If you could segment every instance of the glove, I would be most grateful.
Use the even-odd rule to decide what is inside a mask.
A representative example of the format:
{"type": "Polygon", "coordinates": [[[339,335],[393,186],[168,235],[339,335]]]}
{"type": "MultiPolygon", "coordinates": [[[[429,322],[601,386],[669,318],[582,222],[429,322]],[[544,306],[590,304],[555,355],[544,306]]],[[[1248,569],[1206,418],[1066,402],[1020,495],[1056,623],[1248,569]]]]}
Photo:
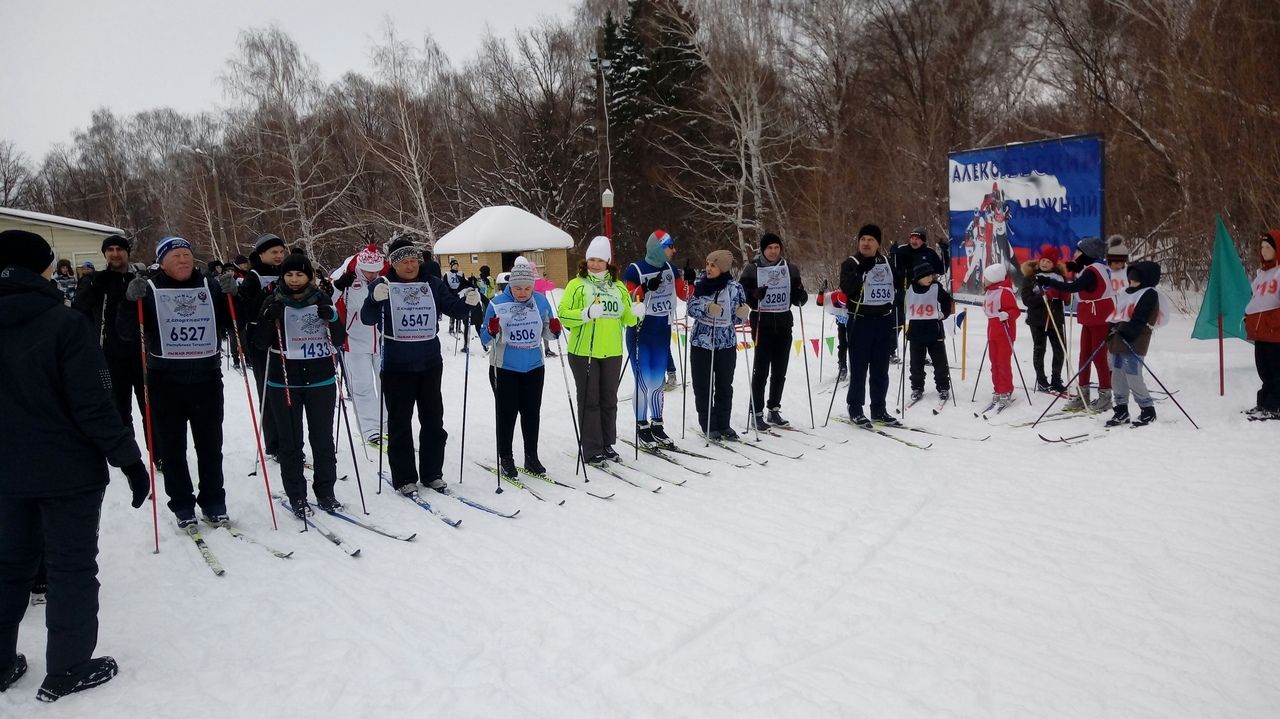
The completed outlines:
{"type": "Polygon", "coordinates": [[[643,321],[646,315],[646,305],[642,302],[637,302],[632,305],[631,310],[633,315],[636,319],[639,322],[643,321]]]}
{"type": "Polygon", "coordinates": [[[1043,287],[1049,284],[1050,278],[1046,276],[1041,274],[1037,274],[1034,278],[1035,283],[1039,287],[1043,287]]]}
{"type": "Polygon", "coordinates": [[[314,304],[321,308],[332,307],[333,303],[332,296],[322,291],[315,294],[313,299],[314,304]]]}
{"type": "Polygon", "coordinates": [[[462,294],[465,303],[471,306],[477,306],[480,302],[480,294],[475,288],[467,288],[462,294]]]}
{"type": "Polygon", "coordinates": [[[696,280],[697,276],[695,270],[691,267],[686,267],[683,272],[683,278],[686,284],[693,284],[696,280]]]}
{"type": "Polygon", "coordinates": [[[790,297],[790,304],[798,306],[803,306],[805,299],[803,290],[797,287],[792,289],[790,297]]]}
{"type": "Polygon", "coordinates": [[[348,271],[340,275],[338,279],[333,282],[333,286],[338,289],[344,291],[351,287],[356,278],[355,272],[348,271]]]}
{"type": "Polygon", "coordinates": [[[1001,311],[996,314],[998,319],[1003,322],[1008,321],[1009,317],[1008,313],[1004,311],[1001,311]]]}
{"type": "Polygon", "coordinates": [[[140,460],[121,468],[126,478],[132,494],[131,506],[136,509],[141,507],[148,497],[150,492],[150,481],[147,466],[140,460]]]}
{"type": "Polygon", "coordinates": [[[136,262],[129,264],[128,269],[134,274],[139,276],[147,273],[149,268],[145,263],[136,262]]]}
{"type": "Polygon", "coordinates": [[[562,325],[559,318],[554,317],[549,320],[549,330],[558,338],[562,331],[562,325]]]}
{"type": "Polygon", "coordinates": [[[820,291],[816,297],[816,304],[819,306],[824,306],[825,298],[825,292],[820,291]]]}
{"type": "Polygon", "coordinates": [[[389,287],[387,281],[379,279],[373,287],[371,291],[371,297],[377,302],[383,302],[389,300],[389,287]]]}
{"type": "Polygon", "coordinates": [[[500,319],[496,314],[488,319],[487,330],[490,335],[495,338],[499,338],[501,327],[500,319]]]}
{"type": "Polygon", "coordinates": [[[239,287],[234,275],[228,272],[216,276],[216,280],[220,290],[224,295],[231,296],[235,296],[238,292],[239,287]]]}
{"type": "Polygon", "coordinates": [[[757,287],[753,293],[755,299],[760,300],[764,299],[767,293],[767,287],[757,287]]]}
{"type": "Polygon", "coordinates": [[[146,296],[148,289],[148,281],[142,277],[136,277],[126,286],[125,297],[126,301],[134,302],[146,296]]]}
{"type": "Polygon", "coordinates": [[[585,319],[589,321],[601,317],[603,313],[603,307],[601,303],[595,302],[585,309],[583,314],[585,319]]]}
{"type": "Polygon", "coordinates": [[[661,276],[656,276],[643,283],[644,288],[648,291],[655,291],[659,289],[661,285],[661,276]]]}
{"type": "Polygon", "coordinates": [[[325,296],[331,295],[334,291],[334,286],[331,280],[327,277],[321,277],[317,282],[318,287],[325,296]]]}
{"type": "Polygon", "coordinates": [[[723,313],[723,309],[722,305],[712,302],[707,305],[707,314],[714,318],[719,318],[723,313]]]}
{"type": "Polygon", "coordinates": [[[273,321],[273,323],[279,323],[283,321],[285,312],[285,305],[281,302],[269,299],[264,306],[263,313],[265,317],[273,321]]]}
{"type": "Polygon", "coordinates": [[[735,310],[735,315],[739,320],[744,321],[748,320],[751,310],[749,306],[745,304],[739,304],[735,310]]]}

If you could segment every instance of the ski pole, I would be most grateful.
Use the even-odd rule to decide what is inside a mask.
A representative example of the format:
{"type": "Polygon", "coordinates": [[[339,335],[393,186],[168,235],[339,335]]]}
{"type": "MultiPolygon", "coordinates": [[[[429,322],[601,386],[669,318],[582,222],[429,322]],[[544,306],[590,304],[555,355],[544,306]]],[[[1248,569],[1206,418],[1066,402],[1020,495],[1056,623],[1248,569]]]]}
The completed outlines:
{"type": "MultiPolygon", "coordinates": [[[[1105,347],[1105,341],[1097,347],[1081,365],[1077,372],[1071,377],[1067,384],[1069,387],[1071,383],[1076,381],[1079,376],[1092,362],[1095,355],[1105,347]]],[[[1037,419],[1031,426],[1033,428],[1041,421],[1060,397],[1056,393],[1050,403],[1037,419]]]]}
{"type": "Polygon", "coordinates": [[[155,545],[154,553],[159,553],[158,525],[158,514],[155,475],[155,447],[153,437],[152,419],[149,389],[149,378],[145,337],[144,305],[142,297],[137,299],[137,312],[140,336],[140,350],[144,393],[145,427],[146,441],[148,449],[152,507],[153,511],[153,525],[155,545]]]}
{"type": "MultiPolygon", "coordinates": [[[[258,415],[253,405],[253,399],[248,378],[248,371],[242,375],[244,381],[247,401],[249,406],[254,434],[257,445],[257,455],[262,467],[262,474],[268,503],[274,529],[279,530],[271,492],[268,473],[263,449],[261,432],[258,421],[258,415]]],[[[242,368],[246,366],[246,361],[234,303],[232,297],[226,296],[232,322],[232,328],[235,333],[237,349],[242,368]]]]}
{"type": "MultiPolygon", "coordinates": [[[[591,369],[594,359],[594,340],[596,332],[594,324],[596,320],[592,318],[585,323],[591,330],[586,366],[584,374],[584,396],[579,402],[584,404],[591,394],[591,369]]],[[[581,465],[585,476],[587,461],[584,450],[581,445],[581,440],[579,440],[579,452],[583,460],[581,465]]],[[[592,305],[600,301],[598,295],[593,293],[592,305]]],[[[586,431],[584,415],[582,431],[586,431]]],[[[597,392],[597,405],[599,404],[600,392],[597,392]]],[[[579,468],[575,466],[575,477],[579,468]]],[[[586,315],[586,307],[582,312],[586,315]]]]}
{"type": "MultiPolygon", "coordinates": [[[[362,486],[362,481],[358,462],[356,460],[354,442],[350,426],[349,414],[345,405],[342,383],[338,383],[338,400],[342,419],[345,424],[352,458],[352,463],[356,474],[358,491],[361,501],[363,514],[369,515],[362,486]]],[[[345,361],[341,352],[334,347],[335,371],[341,367],[343,374],[346,375],[345,361]]]]}
{"type": "MultiPolygon", "coordinates": [[[[280,321],[274,321],[276,331],[282,371],[283,388],[287,406],[292,407],[291,395],[289,389],[289,381],[287,373],[287,358],[280,321]]],[[[264,385],[269,372],[269,354],[268,356],[268,366],[264,373],[264,385]]]]}
{"type": "MultiPolygon", "coordinates": [[[[825,348],[825,322],[826,310],[824,306],[820,316],[819,360],[819,383],[823,383],[823,371],[825,352],[821,351],[825,348]]],[[[828,287],[828,282],[824,277],[819,290],[820,294],[825,294],[828,287]]],[[[803,311],[801,315],[803,318],[803,311]]]]}
{"type": "MultiPolygon", "coordinates": [[[[684,341],[681,349],[682,393],[682,420],[681,439],[685,438],[687,419],[687,397],[690,380],[689,376],[690,369],[689,360],[691,334],[691,327],[688,316],[687,299],[684,326],[684,341]]],[[[677,331],[677,342],[679,342],[679,335],[677,331]]]]}
{"type": "MultiPolygon", "coordinates": [[[[575,440],[578,446],[578,462],[581,466],[585,483],[588,482],[585,458],[582,451],[581,440],[577,416],[569,386],[569,381],[563,349],[560,340],[560,334],[555,334],[557,353],[562,371],[562,376],[566,391],[566,397],[570,411],[575,440]]],[[[554,308],[556,304],[552,301],[548,303],[552,308],[552,316],[558,319],[554,308]]],[[[575,465],[575,476],[579,466],[575,465]]]]}
{"type": "Polygon", "coordinates": [[[906,375],[908,360],[908,349],[907,336],[909,328],[909,318],[905,320],[902,333],[902,344],[900,368],[900,384],[899,388],[900,406],[900,414],[905,417],[906,407],[906,375]]]}
{"type": "Polygon", "coordinates": [[[975,383],[971,399],[971,403],[976,402],[976,395],[982,371],[989,347],[990,342],[989,337],[985,345],[977,372],[975,375],[975,383]]]}
{"type": "Polygon", "coordinates": [[[803,304],[797,307],[800,320],[802,343],[801,349],[804,357],[804,361],[806,380],[806,389],[808,400],[809,411],[811,422],[811,429],[816,429],[816,423],[813,409],[812,394],[808,356],[807,357],[808,343],[804,321],[803,304]]]}
{"type": "Polygon", "coordinates": [[[379,324],[375,326],[375,332],[377,336],[379,351],[378,391],[379,397],[379,452],[378,473],[376,494],[380,495],[385,480],[383,473],[384,458],[389,450],[389,439],[385,429],[386,408],[385,399],[385,334],[382,330],[381,322],[384,316],[380,314],[379,324]]]}
{"type": "Polygon", "coordinates": [[[760,441],[759,429],[755,419],[755,412],[757,408],[754,404],[754,376],[752,368],[752,355],[758,352],[758,343],[756,339],[757,327],[750,327],[747,334],[752,346],[745,349],[744,354],[747,364],[747,373],[750,380],[749,387],[749,419],[747,431],[754,431],[756,442],[760,441]]]}
{"type": "Polygon", "coordinates": [[[1032,399],[1023,373],[1021,369],[1019,361],[1014,350],[1014,345],[1007,324],[1007,320],[1001,320],[1000,325],[1005,335],[1010,347],[1010,353],[1013,359],[1014,363],[1018,370],[1020,380],[1023,384],[1027,397],[1029,405],[1033,405],[1032,399]]]}
{"type": "MultiPolygon", "coordinates": [[[[846,330],[846,338],[847,344],[851,346],[852,342],[852,330],[856,323],[863,295],[860,293],[859,298],[852,313],[848,313],[846,301],[846,315],[847,319],[846,330]]],[[[826,427],[829,423],[834,404],[835,397],[838,393],[839,385],[839,376],[834,387],[827,414],[823,426],[826,427]]],[[[849,372],[849,383],[853,382],[852,369],[849,372]]],[[[865,285],[863,291],[865,294],[865,285]]]]}
{"type": "Polygon", "coordinates": [[[1117,333],[1117,335],[1129,350],[1134,355],[1145,370],[1150,373],[1157,383],[1192,424],[1197,429],[1201,429],[1194,421],[1174,396],[1160,380],[1146,363],[1142,356],[1136,353],[1128,341],[1122,336],[1117,333]]]}
{"type": "Polygon", "coordinates": [[[464,321],[462,325],[462,331],[466,334],[463,341],[464,361],[464,390],[462,418],[462,426],[460,444],[459,475],[459,484],[463,483],[463,475],[465,459],[465,446],[466,434],[470,359],[469,342],[471,326],[469,321],[464,321]]]}
{"type": "MultiPolygon", "coordinates": [[[[1049,324],[1053,326],[1054,331],[1057,336],[1062,349],[1064,361],[1069,357],[1068,351],[1061,330],[1056,321],[1047,297],[1042,294],[1042,300],[1045,305],[1049,324]]],[[[1087,405],[1083,396],[1083,391],[1079,384],[1076,384],[1076,388],[1077,394],[1080,398],[1082,405],[1087,405]]],[[[1065,315],[1064,317],[1064,325],[1065,323],[1065,315]]]]}

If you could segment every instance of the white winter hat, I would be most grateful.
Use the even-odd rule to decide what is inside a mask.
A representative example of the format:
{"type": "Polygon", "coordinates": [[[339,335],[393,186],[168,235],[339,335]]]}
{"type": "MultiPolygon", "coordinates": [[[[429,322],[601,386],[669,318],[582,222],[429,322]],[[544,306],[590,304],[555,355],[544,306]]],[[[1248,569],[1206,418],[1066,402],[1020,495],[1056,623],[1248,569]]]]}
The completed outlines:
{"type": "Polygon", "coordinates": [[[987,267],[983,270],[983,279],[988,284],[996,284],[1005,280],[1007,276],[1007,270],[1004,264],[995,264],[987,267]]]}
{"type": "Polygon", "coordinates": [[[609,239],[604,236],[597,236],[589,243],[585,256],[588,259],[602,259],[608,262],[612,262],[611,244],[609,239]]]}

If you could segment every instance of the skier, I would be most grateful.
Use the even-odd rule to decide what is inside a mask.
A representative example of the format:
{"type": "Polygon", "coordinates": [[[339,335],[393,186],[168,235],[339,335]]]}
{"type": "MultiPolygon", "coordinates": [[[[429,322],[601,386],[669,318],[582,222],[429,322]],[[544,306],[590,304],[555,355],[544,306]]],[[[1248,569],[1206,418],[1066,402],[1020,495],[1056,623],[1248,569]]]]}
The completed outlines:
{"type": "MultiPolygon", "coordinates": [[[[130,343],[121,336],[116,327],[117,311],[123,300],[126,287],[136,274],[145,270],[144,266],[129,267],[131,244],[127,238],[112,234],[103,239],[100,249],[107,262],[106,268],[94,274],[93,279],[77,296],[72,306],[86,315],[94,326],[95,334],[103,350],[111,377],[114,400],[122,422],[133,433],[131,395],[135,398],[139,410],[145,417],[143,379],[140,353],[136,342],[130,343]]],[[[127,313],[135,308],[125,306],[123,310],[127,313]]]]}
{"type": "Polygon", "coordinates": [[[119,670],[110,656],[92,657],[98,637],[98,595],[97,564],[99,521],[108,475],[107,464],[123,469],[135,508],[141,507],[149,492],[148,474],[138,447],[114,407],[107,365],[90,324],[81,314],[65,307],[65,296],[50,282],[54,253],[43,237],[23,230],[0,231],[0,392],[5,398],[5,410],[0,415],[0,456],[5,458],[0,477],[0,693],[10,688],[29,668],[25,657],[17,652],[19,628],[42,556],[48,563],[46,674],[36,697],[45,703],[108,682],[119,670]]]}
{"type": "Polygon", "coordinates": [[[1106,263],[1106,246],[1100,238],[1088,237],[1079,241],[1074,258],[1066,267],[1078,276],[1072,281],[1058,280],[1046,274],[1037,274],[1034,280],[1037,284],[1067,293],[1078,293],[1080,301],[1077,311],[1077,319],[1080,325],[1079,382],[1081,391],[1064,407],[1064,411],[1104,411],[1112,407],[1111,374],[1103,347],[1108,332],[1107,319],[1114,310],[1114,298],[1111,291],[1111,271],[1106,263]],[[1098,398],[1091,402],[1089,384],[1092,368],[1097,368],[1099,392],[1098,398]]]}
{"type": "MultiPolygon", "coordinates": [[[[279,274],[279,267],[288,253],[284,241],[275,234],[268,233],[259,236],[249,257],[250,269],[244,276],[236,299],[237,317],[242,325],[239,329],[253,374],[260,402],[265,395],[265,370],[267,359],[265,351],[259,350],[247,339],[255,333],[256,324],[261,314],[261,307],[266,298],[271,295],[279,274]]],[[[275,424],[270,415],[270,408],[262,401],[262,430],[266,454],[275,457],[278,452],[278,437],[275,424]]]]}
{"type": "Polygon", "coordinates": [[[945,403],[949,399],[951,388],[948,360],[946,350],[944,322],[953,312],[953,299],[938,281],[938,265],[925,261],[917,264],[912,273],[913,283],[908,289],[905,301],[907,320],[907,338],[909,349],[909,360],[911,395],[910,403],[918,402],[923,397],[925,374],[924,368],[926,355],[930,360],[934,373],[934,384],[940,400],[945,403]]]}
{"type": "MultiPolygon", "coordinates": [[[[221,370],[218,352],[218,327],[230,323],[227,296],[234,296],[239,288],[230,272],[211,279],[195,269],[191,245],[183,238],[170,236],[158,242],[156,260],[159,269],[148,277],[136,276],[125,289],[125,300],[130,303],[143,300],[150,401],[157,448],[164,467],[164,484],[169,507],[181,529],[196,526],[195,506],[199,505],[208,521],[219,524],[228,523],[222,462],[224,400],[221,370]],[[197,456],[199,495],[194,495],[186,453],[189,425],[197,456]]],[[[117,330],[126,341],[138,343],[140,330],[135,312],[117,312],[117,330]]]]}
{"type": "Polygon", "coordinates": [[[674,448],[674,443],[664,430],[664,387],[670,348],[671,323],[675,313],[677,299],[687,297],[687,291],[682,277],[674,266],[668,262],[661,243],[670,236],[664,230],[656,228],[646,240],[646,258],[629,264],[623,274],[623,280],[634,301],[644,304],[643,322],[626,330],[626,343],[636,381],[636,389],[633,401],[638,443],[644,447],[674,448]]]}
{"type": "Polygon", "coordinates": [[[1109,427],[1129,423],[1128,396],[1131,390],[1140,409],[1139,416],[1130,423],[1134,427],[1146,426],[1157,419],[1154,404],[1143,379],[1144,364],[1141,358],[1146,356],[1149,350],[1153,328],[1167,324],[1167,314],[1163,311],[1157,286],[1161,275],[1161,268],[1156,262],[1140,261],[1128,267],[1126,273],[1129,287],[1116,296],[1108,340],[1109,365],[1112,369],[1115,393],[1113,415],[1105,424],[1109,427]]]}
{"type": "Polygon", "coordinates": [[[421,250],[405,237],[391,243],[387,251],[391,268],[384,277],[375,278],[369,285],[370,295],[360,310],[362,323],[380,328],[383,343],[381,384],[386,407],[389,462],[393,487],[405,495],[416,493],[419,480],[428,488],[441,492],[448,489],[443,477],[444,451],[448,436],[443,426],[444,411],[441,390],[443,363],[438,335],[439,312],[455,319],[466,319],[472,307],[480,302],[479,293],[473,289],[466,290],[461,298],[449,290],[442,280],[422,271],[421,250]],[[412,422],[415,406],[420,424],[419,440],[420,452],[415,468],[412,422]]]}
{"type": "Polygon", "coordinates": [[[315,271],[308,257],[295,249],[279,266],[280,276],[271,294],[264,302],[250,343],[259,350],[267,352],[266,382],[267,404],[272,407],[271,416],[277,427],[282,482],[293,513],[300,518],[310,516],[304,473],[303,419],[305,414],[314,466],[313,490],[317,505],[324,511],[338,511],[343,509],[334,492],[337,476],[333,428],[337,391],[333,354],[335,346],[342,346],[346,339],[344,324],[329,295],[314,286],[315,271]]]}
{"type": "Polygon", "coordinates": [[[1004,264],[991,264],[983,272],[985,291],[983,305],[984,313],[988,319],[987,339],[994,394],[989,407],[1007,408],[1013,401],[1012,359],[1013,349],[1012,343],[1016,338],[1016,320],[1021,314],[1004,264]]]}
{"type": "Polygon", "coordinates": [[[836,325],[837,339],[838,371],[836,383],[844,381],[847,377],[848,338],[847,331],[849,320],[846,295],[837,288],[829,293],[819,292],[816,302],[818,306],[825,307],[827,312],[833,316],[836,325]]]}
{"type": "Polygon", "coordinates": [[[577,392],[581,453],[586,462],[597,465],[607,461],[620,459],[613,446],[616,441],[617,392],[623,363],[623,328],[633,326],[645,316],[645,304],[640,302],[633,304],[625,286],[619,279],[608,238],[598,235],[589,244],[584,260],[579,263],[577,276],[570,280],[563,293],[557,312],[563,324],[570,332],[568,352],[577,392]]]}
{"type": "MultiPolygon", "coordinates": [[[[467,278],[460,270],[458,261],[450,258],[449,265],[449,270],[443,278],[449,290],[459,297],[469,285],[467,278]]],[[[467,317],[462,318],[451,318],[449,334],[454,337],[465,329],[467,317]]]]}
{"type": "Polygon", "coordinates": [[[851,351],[851,378],[846,397],[849,416],[852,422],[859,427],[870,428],[873,421],[900,427],[900,422],[887,412],[886,401],[889,384],[888,368],[894,344],[894,289],[899,283],[881,250],[882,234],[878,225],[868,224],[859,229],[857,237],[857,252],[843,261],[840,270],[840,288],[851,304],[848,334],[851,351]],[[868,382],[870,386],[871,418],[864,415],[863,410],[868,382]]]}
{"type": "Polygon", "coordinates": [[[971,277],[975,283],[980,283],[982,273],[988,261],[988,254],[990,226],[986,221],[980,210],[975,210],[973,218],[965,230],[966,238],[964,245],[967,251],[967,266],[965,275],[961,282],[961,287],[969,286],[971,277]]]}
{"type": "Polygon", "coordinates": [[[739,281],[746,293],[746,301],[751,308],[750,321],[754,344],[754,364],[751,381],[753,420],[758,431],[767,431],[771,425],[788,426],[788,422],[779,413],[792,348],[793,306],[802,307],[808,296],[803,286],[798,266],[783,259],[783,241],[777,234],[767,233],[761,239],[760,253],[742,271],[739,281]],[[769,397],[765,399],[765,383],[769,384],[769,397]]]}
{"type": "Polygon", "coordinates": [[[489,355],[490,366],[489,379],[494,393],[499,466],[505,476],[513,478],[518,474],[513,455],[513,436],[517,417],[520,421],[524,446],[524,468],[532,474],[546,475],[546,468],[540,461],[538,450],[540,412],[545,375],[544,359],[541,344],[544,338],[558,338],[561,328],[559,320],[553,316],[550,304],[546,297],[534,292],[535,273],[532,265],[524,257],[518,257],[511,270],[507,287],[492,300],[486,308],[479,336],[489,355]]]}
{"type": "Polygon", "coordinates": [[[1271,229],[1259,237],[1260,266],[1252,283],[1252,298],[1246,307],[1244,320],[1247,337],[1254,342],[1256,368],[1262,384],[1257,393],[1256,405],[1245,413],[1252,419],[1280,419],[1280,265],[1277,261],[1277,245],[1280,241],[1280,230],[1271,229]]]}
{"type": "Polygon", "coordinates": [[[740,437],[731,426],[733,383],[737,354],[737,326],[747,323],[751,312],[744,288],[731,276],[732,254],[725,249],[708,253],[705,272],[694,284],[693,295],[688,304],[688,316],[694,322],[690,339],[690,369],[699,426],[709,440],[736,440],[740,437]]]}
{"type": "Polygon", "coordinates": [[[906,300],[916,266],[923,262],[928,263],[937,275],[945,273],[942,258],[928,244],[927,229],[921,225],[912,229],[906,243],[894,247],[890,255],[890,264],[900,282],[899,290],[896,294],[897,309],[895,333],[895,348],[891,363],[897,363],[897,334],[904,326],[906,319],[906,300]]]}
{"type": "Polygon", "coordinates": [[[1060,256],[1057,248],[1048,244],[1041,246],[1039,258],[1022,263],[1021,270],[1024,280],[1020,289],[1021,298],[1026,308],[1026,322],[1030,329],[1033,342],[1033,362],[1036,375],[1036,391],[1064,394],[1067,390],[1062,381],[1062,371],[1065,359],[1065,325],[1064,302],[1069,298],[1069,294],[1056,289],[1041,286],[1035,279],[1037,275],[1042,274],[1059,281],[1065,280],[1066,268],[1059,262],[1060,256]],[[1045,372],[1046,345],[1052,349],[1051,375],[1045,372]]]}
{"type": "Polygon", "coordinates": [[[386,438],[378,433],[382,425],[379,376],[377,369],[381,364],[380,346],[375,328],[360,321],[360,312],[369,295],[369,283],[387,272],[387,261],[375,244],[371,243],[350,259],[334,282],[334,303],[342,319],[346,341],[342,348],[344,361],[343,366],[350,396],[354,405],[358,428],[364,441],[376,447],[384,447],[386,438]]]}
{"type": "MultiPolygon", "coordinates": [[[[669,342],[666,349],[667,356],[666,373],[664,384],[664,390],[670,390],[680,386],[680,381],[677,375],[675,360],[669,342]]],[[[676,250],[675,240],[670,234],[666,234],[661,240],[661,244],[666,260],[674,270],[675,266],[673,261],[676,250]]],[[[682,276],[685,288],[684,293],[678,293],[681,300],[687,300],[692,289],[692,280],[687,278],[687,273],[678,273],[677,276],[682,276]]]]}

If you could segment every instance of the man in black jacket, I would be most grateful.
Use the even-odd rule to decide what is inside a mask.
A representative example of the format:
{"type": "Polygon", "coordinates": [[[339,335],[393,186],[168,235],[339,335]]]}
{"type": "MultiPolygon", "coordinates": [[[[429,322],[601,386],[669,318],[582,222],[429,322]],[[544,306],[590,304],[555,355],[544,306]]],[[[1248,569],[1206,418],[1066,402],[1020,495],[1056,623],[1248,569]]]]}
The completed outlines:
{"type": "Polygon", "coordinates": [[[0,395],[5,396],[5,409],[0,414],[0,693],[20,679],[28,668],[25,658],[16,652],[18,630],[42,553],[48,566],[46,677],[36,697],[46,702],[108,681],[118,670],[112,657],[91,658],[97,642],[98,583],[96,557],[100,510],[109,477],[107,463],[123,469],[132,491],[134,508],[140,507],[148,495],[148,476],[137,446],[113,406],[110,375],[88,319],[63,305],[63,295],[49,281],[53,252],[41,236],[19,230],[0,232],[0,395]]]}
{"type": "MultiPolygon", "coordinates": [[[[166,237],[157,246],[157,263],[161,269],[150,277],[135,277],[126,288],[125,302],[143,301],[147,357],[147,372],[156,442],[165,467],[164,482],[169,507],[182,530],[196,526],[195,508],[198,503],[207,518],[216,523],[228,522],[223,479],[222,457],[224,400],[217,329],[230,322],[227,295],[234,295],[238,288],[231,272],[209,279],[195,268],[190,243],[179,237],[166,237]],[[194,496],[186,454],[188,424],[197,456],[200,496],[194,496]]],[[[118,312],[117,329],[129,342],[139,342],[139,329],[136,313],[118,312]]]]}
{"type": "Polygon", "coordinates": [[[739,279],[751,309],[750,320],[755,344],[752,383],[753,419],[759,431],[768,431],[770,424],[784,426],[789,424],[779,413],[792,346],[793,306],[802,306],[808,299],[797,266],[782,259],[783,243],[778,234],[766,233],[761,239],[761,252],[744,267],[739,279]],[[764,395],[766,381],[769,385],[769,395],[766,402],[764,395]]]}
{"type": "Polygon", "coordinates": [[[289,253],[283,240],[275,234],[269,233],[259,236],[249,257],[250,270],[245,273],[236,296],[236,308],[241,340],[245,342],[244,348],[252,370],[262,410],[261,423],[266,454],[274,456],[278,453],[278,441],[275,422],[270,418],[270,410],[262,399],[265,395],[265,372],[267,361],[266,352],[253,346],[247,339],[254,333],[263,302],[273,293],[279,274],[279,267],[289,253]]]}
{"type": "Polygon", "coordinates": [[[849,319],[847,330],[850,348],[850,382],[847,395],[849,418],[858,426],[870,429],[873,421],[889,425],[900,425],[899,421],[887,412],[886,401],[889,384],[888,368],[894,347],[895,288],[901,286],[901,281],[881,251],[882,233],[878,225],[868,224],[858,230],[856,254],[844,260],[840,269],[840,289],[846,294],[849,319]],[[869,375],[871,419],[863,414],[869,375]]]}

